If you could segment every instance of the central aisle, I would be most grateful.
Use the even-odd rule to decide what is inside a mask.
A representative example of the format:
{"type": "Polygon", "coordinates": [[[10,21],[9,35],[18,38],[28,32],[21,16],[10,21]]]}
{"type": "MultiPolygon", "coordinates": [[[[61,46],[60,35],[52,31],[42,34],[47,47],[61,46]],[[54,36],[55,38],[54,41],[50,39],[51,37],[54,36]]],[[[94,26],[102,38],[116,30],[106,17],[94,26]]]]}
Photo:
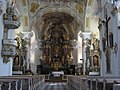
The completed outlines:
{"type": "Polygon", "coordinates": [[[73,90],[69,88],[67,84],[68,83],[55,83],[49,82],[51,83],[45,83],[45,85],[39,90],[73,90]]]}

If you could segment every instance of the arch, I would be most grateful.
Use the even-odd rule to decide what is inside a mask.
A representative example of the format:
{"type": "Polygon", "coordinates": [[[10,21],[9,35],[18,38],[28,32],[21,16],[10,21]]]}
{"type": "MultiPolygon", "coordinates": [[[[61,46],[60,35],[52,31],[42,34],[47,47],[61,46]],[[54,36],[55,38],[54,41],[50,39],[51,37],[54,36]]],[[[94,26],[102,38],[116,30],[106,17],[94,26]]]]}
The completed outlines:
{"type": "MultiPolygon", "coordinates": [[[[33,22],[35,23],[31,25],[34,26],[38,29],[38,33],[39,32],[42,34],[46,32],[47,32],[48,28],[50,24],[51,23],[47,24],[44,24],[46,23],[42,24],[43,20],[43,16],[42,18],[43,14],[41,17],[35,19],[37,19],[37,20],[33,22]],[[40,28],[39,27],[42,27],[42,29],[40,28]],[[41,25],[42,25],[43,26],[41,26],[41,25]],[[43,29],[44,29],[44,30],[43,31],[43,29]]],[[[72,37],[76,36],[76,33],[74,33],[79,31],[77,31],[78,29],[77,28],[79,28],[79,30],[82,30],[83,26],[82,28],[82,24],[81,20],[78,24],[74,19],[74,23],[73,21],[72,25],[76,25],[78,27],[76,28],[74,28],[74,27],[70,29],[69,30],[69,34],[70,32],[71,36],[74,36],[72,37]],[[80,24],[80,25],[79,26],[79,24],[80,24]]],[[[70,25],[65,26],[67,25],[65,24],[62,26],[66,27],[66,32],[67,30],[67,28],[72,26],[70,25]]],[[[44,15],[48,13],[49,13],[49,12],[45,13],[44,14],[44,15]]],[[[63,12],[57,12],[60,13],[65,13],[63,12]]],[[[71,16],[72,17],[70,14],[66,13],[67,14],[71,16]]],[[[54,13],[55,12],[50,12],[50,13],[54,13]]],[[[74,16],[73,18],[75,19],[74,16]]]]}
{"type": "MultiPolygon", "coordinates": [[[[56,11],[58,12],[62,12],[68,14],[73,17],[74,17],[74,21],[80,25],[81,31],[83,28],[84,20],[83,22],[84,17],[83,19],[80,14],[72,8],[70,6],[69,8],[67,7],[63,8],[63,7],[59,10],[56,11]]],[[[45,14],[52,11],[53,12],[57,12],[52,10],[54,9],[52,8],[47,7],[41,10],[37,10],[39,11],[34,15],[33,19],[37,18],[35,19],[37,19],[36,22],[39,22],[37,21],[41,22],[42,20],[42,18],[41,17],[45,14]],[[44,12],[44,13],[43,14],[43,12],[44,12]]]]}

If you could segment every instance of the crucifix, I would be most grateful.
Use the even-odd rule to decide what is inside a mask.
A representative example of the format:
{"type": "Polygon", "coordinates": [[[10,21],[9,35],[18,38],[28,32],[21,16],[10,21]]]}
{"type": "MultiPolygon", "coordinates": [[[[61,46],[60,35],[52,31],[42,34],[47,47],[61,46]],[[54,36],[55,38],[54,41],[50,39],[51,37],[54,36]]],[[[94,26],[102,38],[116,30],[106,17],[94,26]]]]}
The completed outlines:
{"type": "Polygon", "coordinates": [[[110,63],[110,51],[108,47],[109,45],[109,37],[108,32],[109,34],[108,24],[111,18],[112,17],[108,17],[106,14],[106,21],[102,21],[104,24],[105,22],[106,30],[106,35],[107,43],[106,56],[106,63],[107,73],[110,73],[110,66],[111,68],[110,63]]]}
{"type": "Polygon", "coordinates": [[[109,43],[109,38],[108,34],[109,32],[108,28],[108,24],[111,18],[112,17],[108,17],[106,14],[106,21],[102,21],[102,23],[105,23],[106,29],[106,33],[107,45],[108,48],[109,44],[108,41],[109,43]]]}

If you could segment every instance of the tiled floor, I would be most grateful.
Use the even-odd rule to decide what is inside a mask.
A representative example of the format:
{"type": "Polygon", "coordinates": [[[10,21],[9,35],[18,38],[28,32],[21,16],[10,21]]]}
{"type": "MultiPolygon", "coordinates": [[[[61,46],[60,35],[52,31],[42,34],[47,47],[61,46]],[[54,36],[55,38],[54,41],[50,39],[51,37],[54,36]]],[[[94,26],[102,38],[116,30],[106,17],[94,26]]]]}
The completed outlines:
{"type": "Polygon", "coordinates": [[[45,85],[39,90],[74,90],[70,88],[69,88],[67,84],[68,83],[45,83],[45,85]]]}

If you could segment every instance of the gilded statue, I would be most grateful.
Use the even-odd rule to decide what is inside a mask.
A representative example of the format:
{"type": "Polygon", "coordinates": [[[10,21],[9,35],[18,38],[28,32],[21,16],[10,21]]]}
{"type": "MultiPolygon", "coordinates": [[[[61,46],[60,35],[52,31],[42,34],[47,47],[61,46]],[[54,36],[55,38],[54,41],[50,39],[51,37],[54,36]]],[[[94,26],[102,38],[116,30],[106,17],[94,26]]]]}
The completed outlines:
{"type": "Polygon", "coordinates": [[[92,42],[93,48],[94,50],[98,50],[99,48],[99,40],[97,38],[97,33],[94,33],[93,36],[92,42]]]}

